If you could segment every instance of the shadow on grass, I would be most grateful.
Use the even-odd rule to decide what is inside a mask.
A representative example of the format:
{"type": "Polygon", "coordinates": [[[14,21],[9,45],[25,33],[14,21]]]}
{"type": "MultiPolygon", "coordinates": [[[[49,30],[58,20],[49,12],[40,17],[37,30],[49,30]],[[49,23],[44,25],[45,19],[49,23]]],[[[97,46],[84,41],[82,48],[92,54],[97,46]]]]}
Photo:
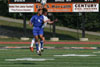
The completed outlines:
{"type": "MultiPolygon", "coordinates": [[[[2,35],[10,37],[14,37],[19,38],[24,36],[23,28],[16,27],[6,26],[2,25],[1,27],[0,25],[0,35],[2,35]]],[[[71,36],[66,34],[67,35],[63,34],[56,33],[56,37],[59,37],[61,41],[62,40],[77,40],[77,38],[71,36]]],[[[45,36],[46,40],[50,40],[50,36],[51,38],[53,34],[50,32],[45,31],[45,36]]],[[[27,37],[33,38],[32,31],[32,29],[27,29],[26,36],[27,37]]]]}
{"type": "Polygon", "coordinates": [[[35,65],[35,63],[30,63],[32,62],[28,63],[30,62],[25,63],[27,62],[23,63],[25,62],[17,62],[13,64],[18,64],[27,65],[31,65],[29,64],[33,65],[31,64],[35,65]]]}

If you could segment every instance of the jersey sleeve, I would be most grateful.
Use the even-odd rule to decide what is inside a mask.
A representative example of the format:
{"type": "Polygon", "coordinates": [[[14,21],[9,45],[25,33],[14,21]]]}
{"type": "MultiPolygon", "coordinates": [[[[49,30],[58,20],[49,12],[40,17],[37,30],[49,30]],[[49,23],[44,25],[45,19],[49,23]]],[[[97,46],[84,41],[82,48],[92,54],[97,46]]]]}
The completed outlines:
{"type": "Polygon", "coordinates": [[[35,24],[34,23],[35,16],[31,16],[33,17],[30,19],[31,24],[35,24]]]}
{"type": "Polygon", "coordinates": [[[44,16],[44,21],[48,20],[49,18],[46,16],[44,16]]]}
{"type": "MultiPolygon", "coordinates": [[[[47,16],[43,16],[44,20],[45,21],[49,19],[47,16]]],[[[42,28],[45,28],[43,27],[47,26],[47,22],[43,24],[42,28]]]]}

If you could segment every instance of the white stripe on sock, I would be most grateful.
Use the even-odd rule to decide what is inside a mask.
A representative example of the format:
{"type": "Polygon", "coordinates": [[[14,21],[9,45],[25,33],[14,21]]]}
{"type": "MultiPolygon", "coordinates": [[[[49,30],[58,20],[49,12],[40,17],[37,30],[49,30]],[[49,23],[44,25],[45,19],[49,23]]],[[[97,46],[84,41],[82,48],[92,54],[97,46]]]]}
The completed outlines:
{"type": "Polygon", "coordinates": [[[31,43],[31,47],[33,47],[35,42],[35,39],[33,38],[31,43]]]}
{"type": "Polygon", "coordinates": [[[41,51],[41,44],[39,42],[39,51],[41,51]]]}

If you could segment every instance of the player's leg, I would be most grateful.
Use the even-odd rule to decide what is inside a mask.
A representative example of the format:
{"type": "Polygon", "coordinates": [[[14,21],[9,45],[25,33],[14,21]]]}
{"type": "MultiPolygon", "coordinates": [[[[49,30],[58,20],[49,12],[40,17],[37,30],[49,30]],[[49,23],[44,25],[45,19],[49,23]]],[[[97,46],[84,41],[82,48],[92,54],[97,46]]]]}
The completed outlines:
{"type": "Polygon", "coordinates": [[[38,55],[41,55],[41,52],[39,50],[39,42],[38,38],[39,40],[38,35],[38,31],[37,30],[33,30],[33,34],[35,38],[35,39],[36,51],[38,55]]]}
{"type": "Polygon", "coordinates": [[[44,39],[43,34],[44,32],[42,28],[39,34],[40,38],[40,45],[41,51],[43,51],[44,39]]]}
{"type": "Polygon", "coordinates": [[[40,39],[41,48],[43,48],[44,40],[44,39],[43,35],[40,35],[40,37],[41,41],[40,39]]]}
{"type": "Polygon", "coordinates": [[[35,38],[33,38],[31,44],[30,48],[31,47],[33,47],[35,43],[35,38]]]}
{"type": "Polygon", "coordinates": [[[41,51],[39,49],[39,45],[38,36],[35,36],[35,41],[36,47],[36,51],[39,56],[41,56],[41,51]]]}
{"type": "Polygon", "coordinates": [[[34,47],[33,47],[35,43],[35,38],[33,38],[31,44],[30,49],[33,53],[34,50],[34,47]]]}
{"type": "Polygon", "coordinates": [[[35,38],[36,50],[39,51],[39,50],[38,46],[39,48],[38,36],[39,35],[35,36],[35,38]]]}

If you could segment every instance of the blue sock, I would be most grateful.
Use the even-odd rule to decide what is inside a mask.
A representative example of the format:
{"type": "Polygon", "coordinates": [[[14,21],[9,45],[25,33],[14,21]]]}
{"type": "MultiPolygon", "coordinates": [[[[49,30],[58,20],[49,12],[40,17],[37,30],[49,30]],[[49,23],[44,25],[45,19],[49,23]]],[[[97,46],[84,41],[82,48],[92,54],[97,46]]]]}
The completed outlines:
{"type": "Polygon", "coordinates": [[[40,41],[41,47],[42,49],[43,47],[43,43],[44,45],[43,41],[40,41]]]}
{"type": "Polygon", "coordinates": [[[39,45],[37,41],[36,43],[36,49],[38,52],[39,49],[39,45]]]}

